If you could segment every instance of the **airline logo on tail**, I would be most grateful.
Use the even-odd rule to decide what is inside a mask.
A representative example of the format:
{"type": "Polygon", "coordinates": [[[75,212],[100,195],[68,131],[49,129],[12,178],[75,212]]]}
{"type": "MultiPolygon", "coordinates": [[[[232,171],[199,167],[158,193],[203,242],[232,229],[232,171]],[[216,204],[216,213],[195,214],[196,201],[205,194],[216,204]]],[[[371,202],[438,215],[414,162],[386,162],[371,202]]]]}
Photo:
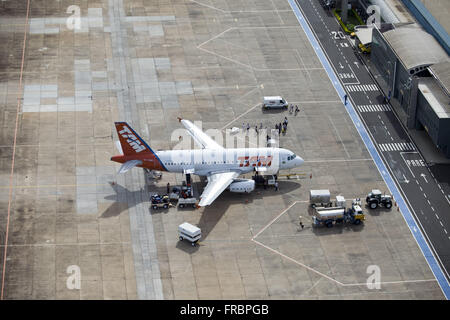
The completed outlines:
{"type": "Polygon", "coordinates": [[[146,148],[145,146],[141,144],[141,143],[138,139],[131,131],[127,126],[124,126],[122,130],[118,131],[118,132],[126,141],[129,145],[130,146],[138,153],[145,150],[146,148]]]}
{"type": "Polygon", "coordinates": [[[153,153],[153,152],[143,139],[125,122],[115,122],[116,129],[120,143],[123,155],[135,155],[140,153],[144,154],[149,153],[153,153]]]}
{"type": "Polygon", "coordinates": [[[155,170],[167,171],[158,156],[138,134],[125,122],[115,122],[115,125],[120,145],[118,148],[122,155],[114,156],[110,160],[123,164],[122,165],[118,173],[122,173],[126,172],[132,168],[137,166],[141,166],[148,169],[155,170]]]}

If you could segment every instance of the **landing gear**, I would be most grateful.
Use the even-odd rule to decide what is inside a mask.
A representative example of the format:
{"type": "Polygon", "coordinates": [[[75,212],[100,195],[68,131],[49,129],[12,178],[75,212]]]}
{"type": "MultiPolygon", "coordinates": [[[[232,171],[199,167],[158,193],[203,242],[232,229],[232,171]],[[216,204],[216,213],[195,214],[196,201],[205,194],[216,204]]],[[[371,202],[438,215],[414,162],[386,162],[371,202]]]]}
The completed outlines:
{"type": "Polygon", "coordinates": [[[191,184],[191,176],[188,172],[186,175],[186,182],[187,186],[190,186],[191,184]]]}

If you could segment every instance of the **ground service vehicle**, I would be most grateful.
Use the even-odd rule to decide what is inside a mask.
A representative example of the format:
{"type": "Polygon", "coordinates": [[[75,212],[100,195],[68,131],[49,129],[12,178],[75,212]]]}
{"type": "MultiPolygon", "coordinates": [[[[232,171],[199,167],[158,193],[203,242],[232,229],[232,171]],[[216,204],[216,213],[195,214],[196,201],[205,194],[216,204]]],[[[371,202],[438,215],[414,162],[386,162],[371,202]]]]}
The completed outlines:
{"type": "Polygon", "coordinates": [[[201,237],[201,229],[193,225],[186,222],[185,222],[180,225],[179,224],[178,230],[179,240],[181,241],[185,239],[191,242],[192,246],[194,246],[201,237]]]}
{"type": "Polygon", "coordinates": [[[357,225],[361,224],[361,222],[365,220],[364,214],[361,208],[359,199],[355,199],[352,203],[352,207],[348,210],[344,207],[316,207],[313,217],[313,225],[316,226],[320,225],[324,225],[329,228],[333,227],[333,223],[351,223],[357,225]]]}
{"type": "Polygon", "coordinates": [[[162,196],[158,194],[156,194],[151,196],[151,205],[152,209],[156,210],[159,208],[163,208],[165,209],[169,208],[170,204],[169,202],[170,200],[168,195],[164,195],[162,196]]]}
{"type": "Polygon", "coordinates": [[[187,206],[193,206],[191,207],[196,208],[197,204],[197,199],[193,197],[188,197],[190,198],[179,198],[178,202],[178,206],[179,208],[183,208],[187,206]]]}
{"type": "Polygon", "coordinates": [[[187,206],[191,206],[196,209],[197,204],[197,200],[198,199],[193,196],[193,190],[191,186],[188,186],[184,185],[180,187],[177,187],[179,186],[173,187],[172,191],[169,196],[171,201],[172,200],[177,201],[178,206],[179,208],[183,208],[187,206]]]}
{"type": "Polygon", "coordinates": [[[264,97],[263,104],[263,108],[266,109],[277,109],[282,108],[287,109],[288,107],[288,103],[285,99],[280,96],[272,96],[268,97],[264,97]]]}
{"type": "Polygon", "coordinates": [[[376,189],[370,192],[366,198],[366,202],[368,206],[372,209],[376,209],[380,205],[386,207],[384,208],[390,209],[392,206],[392,198],[390,195],[382,194],[380,190],[376,189]]]}
{"type": "Polygon", "coordinates": [[[330,190],[322,189],[324,190],[310,190],[310,203],[311,207],[315,208],[317,206],[325,207],[330,206],[331,202],[330,190]]]}

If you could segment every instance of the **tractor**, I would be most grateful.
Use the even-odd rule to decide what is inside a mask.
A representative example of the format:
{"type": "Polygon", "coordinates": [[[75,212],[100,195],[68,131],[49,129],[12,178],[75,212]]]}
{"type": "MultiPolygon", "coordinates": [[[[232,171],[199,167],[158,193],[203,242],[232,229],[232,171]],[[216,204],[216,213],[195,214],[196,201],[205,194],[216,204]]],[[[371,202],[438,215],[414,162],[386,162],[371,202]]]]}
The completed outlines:
{"type": "Polygon", "coordinates": [[[366,202],[370,209],[375,209],[379,206],[383,206],[389,210],[392,206],[392,198],[390,195],[382,194],[381,191],[376,189],[377,190],[373,190],[367,195],[366,200],[366,202]]]}

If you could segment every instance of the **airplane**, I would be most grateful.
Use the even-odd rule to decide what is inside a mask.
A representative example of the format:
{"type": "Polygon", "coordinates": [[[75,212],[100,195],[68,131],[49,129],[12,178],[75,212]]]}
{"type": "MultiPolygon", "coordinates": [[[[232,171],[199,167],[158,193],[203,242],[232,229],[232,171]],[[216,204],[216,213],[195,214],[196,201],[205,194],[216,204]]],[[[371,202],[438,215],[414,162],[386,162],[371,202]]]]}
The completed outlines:
{"type": "Polygon", "coordinates": [[[124,173],[136,166],[145,169],[197,175],[207,177],[207,184],[203,191],[198,204],[199,207],[208,206],[228,187],[231,192],[246,193],[255,190],[255,180],[238,178],[241,174],[245,174],[253,171],[270,173],[277,173],[281,169],[290,169],[302,165],[304,161],[301,157],[284,148],[225,148],[220,145],[189,120],[178,118],[179,122],[183,124],[187,131],[201,149],[153,151],[145,141],[125,122],[114,122],[119,139],[116,145],[121,154],[111,157],[111,161],[122,163],[118,173],[124,173]]]}

